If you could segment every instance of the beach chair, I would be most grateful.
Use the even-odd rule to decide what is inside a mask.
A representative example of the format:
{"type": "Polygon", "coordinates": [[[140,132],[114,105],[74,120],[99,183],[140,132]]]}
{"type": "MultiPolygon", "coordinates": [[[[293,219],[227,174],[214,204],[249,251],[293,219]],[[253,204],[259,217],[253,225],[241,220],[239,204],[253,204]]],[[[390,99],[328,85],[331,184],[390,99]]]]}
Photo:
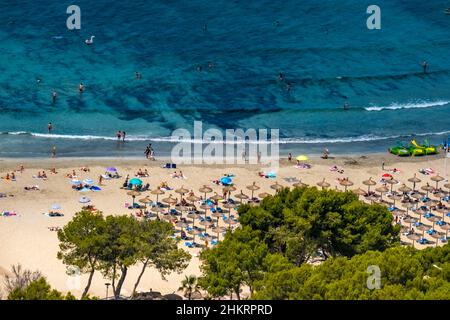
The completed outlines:
{"type": "Polygon", "coordinates": [[[195,247],[193,243],[194,242],[185,242],[185,246],[187,246],[189,248],[194,248],[195,247]]]}
{"type": "Polygon", "coordinates": [[[211,245],[216,245],[220,242],[216,239],[213,239],[211,242],[211,245]]]}

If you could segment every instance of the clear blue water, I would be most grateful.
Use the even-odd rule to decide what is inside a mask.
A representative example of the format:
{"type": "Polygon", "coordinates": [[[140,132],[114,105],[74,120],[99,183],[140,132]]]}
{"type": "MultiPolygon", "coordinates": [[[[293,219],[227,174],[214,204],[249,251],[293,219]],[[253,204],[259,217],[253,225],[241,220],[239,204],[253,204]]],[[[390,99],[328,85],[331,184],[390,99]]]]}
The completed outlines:
{"type": "Polygon", "coordinates": [[[356,0],[216,1],[195,0],[185,1],[166,0],[138,1],[12,1],[0,0],[0,133],[0,157],[48,156],[51,146],[56,145],[60,156],[141,156],[144,146],[152,140],[158,154],[168,153],[171,146],[167,139],[176,128],[192,128],[194,120],[202,120],[205,126],[225,129],[246,128],[279,128],[282,139],[281,152],[319,152],[325,145],[333,152],[352,152],[383,151],[400,140],[407,142],[416,135],[439,144],[450,135],[450,16],[443,13],[450,2],[438,0],[377,0],[382,12],[382,30],[372,32],[366,28],[366,9],[373,1],[356,0]],[[70,31],[66,27],[66,8],[75,2],[82,10],[81,30],[70,31]],[[113,137],[117,130],[126,130],[129,142],[118,145],[113,137]],[[292,85],[291,92],[277,77],[281,71],[292,85]],[[425,59],[429,64],[429,74],[423,74],[421,64],[425,59]],[[47,135],[47,122],[54,123],[54,135],[47,135]],[[95,34],[94,44],[88,47],[83,41],[95,34]],[[56,104],[51,103],[52,88],[59,94],[56,104]],[[79,82],[85,83],[86,90],[81,96],[78,92],[79,82]],[[351,109],[344,112],[342,107],[347,98],[351,109]],[[140,71],[143,78],[136,81],[134,73],[140,71]]]}

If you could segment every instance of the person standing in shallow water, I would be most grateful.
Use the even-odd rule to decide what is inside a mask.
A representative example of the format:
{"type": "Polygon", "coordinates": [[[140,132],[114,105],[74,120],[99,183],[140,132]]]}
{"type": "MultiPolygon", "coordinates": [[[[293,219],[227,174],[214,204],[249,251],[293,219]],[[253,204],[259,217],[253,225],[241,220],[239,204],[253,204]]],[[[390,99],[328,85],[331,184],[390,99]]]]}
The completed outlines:
{"type": "Polygon", "coordinates": [[[52,151],[52,158],[56,158],[57,151],[56,146],[53,146],[52,151]]]}
{"type": "Polygon", "coordinates": [[[55,90],[52,90],[52,104],[55,104],[56,102],[57,94],[55,90]]]}
{"type": "Polygon", "coordinates": [[[48,133],[51,133],[52,129],[53,131],[53,126],[51,122],[49,122],[48,125],[48,133]]]}
{"type": "Polygon", "coordinates": [[[427,73],[428,65],[427,61],[423,61],[422,65],[423,69],[423,73],[427,73]]]}
{"type": "Polygon", "coordinates": [[[125,131],[122,131],[122,141],[124,142],[125,141],[126,133],[125,131]]]}

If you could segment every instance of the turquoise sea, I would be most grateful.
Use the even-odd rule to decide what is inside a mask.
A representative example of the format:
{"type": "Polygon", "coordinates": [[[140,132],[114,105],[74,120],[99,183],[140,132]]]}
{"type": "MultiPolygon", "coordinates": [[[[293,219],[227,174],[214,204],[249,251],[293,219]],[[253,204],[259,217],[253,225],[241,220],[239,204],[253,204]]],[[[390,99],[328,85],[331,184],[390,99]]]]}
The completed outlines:
{"type": "Polygon", "coordinates": [[[0,157],[47,157],[52,146],[57,145],[59,156],[141,156],[146,145],[152,143],[158,155],[167,155],[171,147],[170,138],[172,131],[179,128],[192,129],[194,121],[203,121],[204,128],[235,129],[279,129],[281,138],[280,153],[318,153],[326,146],[332,153],[359,153],[384,151],[398,141],[408,142],[414,137],[440,144],[450,136],[450,16],[444,13],[450,2],[442,0],[379,0],[375,2],[381,8],[382,30],[367,30],[367,8],[374,1],[356,0],[215,1],[195,0],[110,1],[98,0],[42,1],[0,0],[0,157]],[[67,7],[73,3],[81,7],[81,30],[66,29],[67,7]],[[117,143],[115,136],[117,130],[127,131],[127,143],[117,143]],[[87,46],[84,41],[95,34],[94,45],[87,46]],[[81,81],[85,85],[86,91],[80,95],[77,87],[81,81]],[[429,62],[428,72],[423,74],[422,61],[429,62]],[[50,135],[47,131],[47,122],[52,122],[54,129],[50,135]],[[52,89],[59,95],[52,105],[52,89]],[[135,71],[142,73],[142,80],[135,79],[135,71]],[[350,110],[342,109],[346,100],[350,110]]]}

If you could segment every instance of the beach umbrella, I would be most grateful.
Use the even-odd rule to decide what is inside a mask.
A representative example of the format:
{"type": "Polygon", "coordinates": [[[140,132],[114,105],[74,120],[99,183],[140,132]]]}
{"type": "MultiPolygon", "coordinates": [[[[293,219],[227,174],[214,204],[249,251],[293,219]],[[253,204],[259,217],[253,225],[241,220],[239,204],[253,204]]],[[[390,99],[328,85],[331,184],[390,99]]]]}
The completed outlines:
{"type": "Polygon", "coordinates": [[[446,232],[445,234],[445,238],[449,237],[448,236],[448,232],[450,229],[450,224],[447,223],[442,221],[442,223],[440,224],[438,224],[440,228],[446,232]]]}
{"type": "Polygon", "coordinates": [[[144,205],[148,205],[147,204],[152,202],[152,200],[150,198],[146,197],[144,198],[143,198],[137,201],[141,202],[139,203],[144,203],[144,205]]]}
{"type": "Polygon", "coordinates": [[[414,234],[407,235],[407,238],[411,240],[412,240],[412,245],[414,249],[414,245],[415,241],[420,240],[421,236],[419,234],[413,233],[414,234]]]}
{"type": "Polygon", "coordinates": [[[218,202],[219,200],[223,200],[223,197],[219,195],[216,193],[215,192],[214,196],[210,197],[211,200],[218,202]]]}
{"type": "Polygon", "coordinates": [[[159,213],[163,212],[164,210],[165,212],[165,209],[161,207],[157,206],[153,207],[152,206],[151,211],[152,211],[156,213],[159,218],[159,213]]]}
{"type": "Polygon", "coordinates": [[[169,197],[162,199],[162,203],[163,202],[169,205],[169,206],[177,203],[177,199],[173,198],[172,199],[172,195],[169,195],[169,197]]]}
{"type": "Polygon", "coordinates": [[[318,186],[322,188],[322,190],[331,186],[330,185],[329,183],[325,181],[325,177],[323,180],[317,183],[318,186]]]}
{"type": "Polygon", "coordinates": [[[206,200],[206,195],[207,193],[211,193],[213,191],[212,188],[209,187],[205,185],[202,185],[204,186],[199,189],[200,192],[205,194],[205,198],[206,200]]]}
{"type": "Polygon", "coordinates": [[[215,227],[214,227],[210,230],[213,232],[217,233],[217,239],[219,239],[219,234],[226,231],[226,228],[217,226],[215,227]]]}
{"type": "Polygon", "coordinates": [[[81,203],[87,203],[91,201],[90,199],[84,196],[80,198],[79,201],[81,203]]]}
{"type": "Polygon", "coordinates": [[[212,213],[211,212],[211,216],[217,218],[218,218],[222,217],[222,213],[221,213],[217,211],[216,211],[212,213]]]}
{"type": "Polygon", "coordinates": [[[388,192],[389,190],[384,184],[383,186],[376,188],[375,191],[379,192],[381,197],[381,201],[382,199],[383,194],[388,192]]]}
{"type": "Polygon", "coordinates": [[[161,195],[165,193],[164,191],[159,188],[156,189],[151,191],[150,193],[156,195],[157,197],[156,203],[157,202],[158,202],[159,195],[161,195]]]}
{"type": "Polygon", "coordinates": [[[189,190],[185,188],[182,185],[182,187],[175,190],[175,192],[181,195],[182,196],[187,193],[189,192],[189,190]]]}
{"type": "Polygon", "coordinates": [[[406,213],[408,216],[409,209],[413,208],[415,205],[415,204],[410,202],[406,202],[402,204],[403,207],[407,209],[406,213]]]}
{"type": "Polygon", "coordinates": [[[247,195],[243,194],[243,193],[242,189],[241,192],[239,194],[235,195],[235,199],[236,198],[240,199],[241,204],[243,199],[244,200],[245,200],[249,198],[247,195]]]}
{"type": "Polygon", "coordinates": [[[430,191],[431,191],[435,188],[431,187],[427,182],[427,185],[426,186],[422,186],[421,189],[425,191],[426,191],[426,197],[428,197],[430,191]]]}
{"type": "Polygon", "coordinates": [[[398,180],[394,179],[390,179],[385,181],[386,183],[391,185],[391,192],[393,192],[393,186],[394,184],[398,184],[399,183],[398,180]]]}
{"type": "Polygon", "coordinates": [[[435,182],[436,182],[436,189],[438,189],[438,186],[439,182],[443,181],[446,179],[444,178],[438,174],[438,175],[431,177],[431,180],[435,182]]]}
{"type": "Polygon", "coordinates": [[[371,177],[367,180],[363,181],[363,184],[367,186],[368,186],[368,192],[366,193],[370,193],[370,187],[376,185],[376,182],[372,180],[372,177],[371,177]]]}
{"type": "Polygon", "coordinates": [[[173,218],[173,216],[171,214],[167,213],[168,214],[163,214],[162,217],[162,219],[167,221],[170,222],[173,218]]]}
{"type": "Polygon", "coordinates": [[[415,173],[413,177],[408,179],[409,182],[413,183],[413,190],[415,190],[415,188],[416,184],[421,182],[421,179],[417,178],[416,175],[415,173]]]}
{"type": "Polygon", "coordinates": [[[137,178],[133,178],[129,181],[129,185],[130,184],[134,186],[135,185],[142,185],[142,183],[143,183],[141,179],[137,178]]]}
{"type": "Polygon", "coordinates": [[[412,224],[412,223],[416,223],[417,221],[417,219],[409,216],[407,216],[402,220],[406,223],[409,223],[410,225],[410,229],[412,224]]]}
{"type": "Polygon", "coordinates": [[[308,185],[304,183],[300,180],[299,181],[293,184],[293,186],[297,188],[297,187],[300,188],[305,187],[308,185]]]}
{"type": "Polygon", "coordinates": [[[230,193],[228,194],[231,195],[231,192],[235,191],[236,189],[237,188],[231,185],[227,186],[226,185],[223,189],[224,194],[226,193],[230,193]]]}
{"type": "Polygon", "coordinates": [[[402,186],[398,188],[398,192],[399,191],[403,193],[407,193],[411,191],[412,191],[412,189],[408,187],[404,184],[402,184],[402,186]]]}
{"type": "Polygon", "coordinates": [[[140,196],[141,194],[140,192],[133,190],[128,192],[127,191],[127,195],[132,196],[133,206],[134,206],[135,197],[140,196]]]}
{"type": "Polygon", "coordinates": [[[189,230],[188,233],[193,235],[193,242],[195,242],[195,236],[200,234],[203,232],[199,229],[195,228],[196,229],[189,230]]]}
{"type": "Polygon", "coordinates": [[[232,203],[228,203],[224,204],[224,206],[227,210],[228,208],[228,219],[230,219],[231,209],[232,209],[236,208],[236,204],[232,203]]]}
{"type": "Polygon", "coordinates": [[[62,208],[60,204],[52,204],[51,207],[52,210],[60,210],[62,208]]]}
{"type": "Polygon", "coordinates": [[[430,215],[430,216],[426,218],[429,221],[433,223],[432,229],[433,228],[434,230],[434,227],[435,223],[441,220],[441,218],[435,215],[430,215]]]}
{"type": "Polygon", "coordinates": [[[117,172],[117,169],[114,167],[109,167],[105,170],[108,172],[117,172]]]}
{"type": "Polygon", "coordinates": [[[443,207],[441,208],[437,208],[435,211],[442,214],[442,220],[445,220],[445,214],[450,211],[450,209],[443,207]]]}
{"type": "Polygon", "coordinates": [[[283,188],[283,186],[279,184],[278,183],[277,181],[276,183],[271,185],[270,188],[276,191],[277,192],[283,188]]]}
{"type": "Polygon", "coordinates": [[[186,199],[191,202],[193,203],[200,200],[200,197],[196,196],[193,194],[189,196],[186,198],[186,199]]]}
{"type": "Polygon", "coordinates": [[[262,199],[266,198],[266,197],[270,196],[270,194],[265,192],[258,194],[258,197],[262,199]]]}
{"type": "Polygon", "coordinates": [[[397,194],[393,194],[389,197],[392,199],[393,199],[393,206],[395,209],[395,205],[396,201],[403,199],[403,196],[397,194]]]}
{"type": "Polygon", "coordinates": [[[232,179],[229,177],[222,177],[220,180],[220,182],[224,185],[228,185],[232,183],[232,179]]]}
{"type": "Polygon", "coordinates": [[[442,191],[438,191],[437,193],[434,193],[434,196],[440,199],[442,199],[446,197],[447,195],[446,193],[442,191]]]}
{"type": "Polygon", "coordinates": [[[179,221],[174,225],[180,228],[180,234],[182,230],[182,228],[186,228],[188,225],[187,223],[180,221],[179,221]]]}
{"type": "Polygon", "coordinates": [[[253,200],[254,191],[256,191],[260,189],[260,187],[256,185],[256,182],[252,182],[254,183],[251,185],[246,186],[247,189],[251,191],[251,197],[253,200]]]}
{"type": "Polygon", "coordinates": [[[226,219],[228,220],[224,221],[225,225],[226,223],[231,230],[231,226],[237,224],[237,221],[230,219],[226,219]]]}
{"type": "Polygon", "coordinates": [[[339,182],[341,183],[338,183],[342,186],[344,186],[345,190],[343,191],[347,192],[347,188],[350,186],[354,186],[352,185],[355,184],[347,179],[345,179],[339,182]]]}
{"type": "Polygon", "coordinates": [[[410,197],[417,200],[421,198],[422,196],[423,195],[417,192],[414,193],[409,195],[410,197]]]}
{"type": "Polygon", "coordinates": [[[444,187],[450,190],[450,183],[448,183],[444,185],[444,187]]]}
{"type": "Polygon", "coordinates": [[[356,189],[351,191],[359,196],[365,196],[367,194],[366,191],[360,188],[356,189]]]}
{"type": "Polygon", "coordinates": [[[377,197],[373,195],[369,195],[371,196],[366,197],[366,200],[368,200],[372,203],[377,200],[377,197]]]}
{"type": "Polygon", "coordinates": [[[301,161],[307,161],[309,158],[305,155],[300,155],[296,157],[296,160],[301,161]]]}

